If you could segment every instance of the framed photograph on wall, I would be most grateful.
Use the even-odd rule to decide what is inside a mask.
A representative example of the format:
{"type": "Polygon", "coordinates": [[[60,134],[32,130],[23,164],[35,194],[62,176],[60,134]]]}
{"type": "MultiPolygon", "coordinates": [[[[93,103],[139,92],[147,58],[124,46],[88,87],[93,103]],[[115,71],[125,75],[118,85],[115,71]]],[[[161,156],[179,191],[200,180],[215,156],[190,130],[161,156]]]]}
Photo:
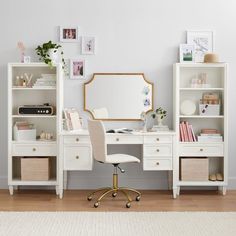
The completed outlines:
{"type": "Polygon", "coordinates": [[[180,44],[179,49],[179,59],[180,63],[190,62],[194,62],[194,45],[186,44],[180,44]]]}
{"type": "Polygon", "coordinates": [[[195,49],[194,54],[195,62],[203,62],[204,60],[204,56],[207,52],[208,53],[214,52],[214,31],[187,31],[187,44],[195,45],[194,46],[195,49]]]}
{"type": "Polygon", "coordinates": [[[83,59],[77,58],[75,59],[70,59],[70,79],[84,79],[85,77],[85,60],[83,59]]]}
{"type": "Polygon", "coordinates": [[[60,26],[60,42],[78,42],[79,38],[79,27],[68,27],[60,26]]]}
{"type": "Polygon", "coordinates": [[[82,47],[82,54],[94,55],[95,54],[96,46],[96,38],[94,37],[89,36],[86,36],[82,37],[82,45],[81,43],[82,47]]]}

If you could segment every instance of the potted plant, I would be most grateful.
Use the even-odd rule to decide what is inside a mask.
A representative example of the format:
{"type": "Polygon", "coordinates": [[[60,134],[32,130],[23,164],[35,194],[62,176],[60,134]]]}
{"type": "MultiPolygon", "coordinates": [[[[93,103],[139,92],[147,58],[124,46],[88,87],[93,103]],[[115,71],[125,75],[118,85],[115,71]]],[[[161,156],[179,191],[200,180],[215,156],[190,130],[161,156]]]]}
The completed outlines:
{"type": "Polygon", "coordinates": [[[158,126],[162,126],[162,124],[163,126],[162,121],[164,118],[165,117],[167,116],[167,111],[163,109],[160,107],[157,109],[155,110],[157,111],[153,111],[155,112],[151,114],[151,115],[153,119],[157,118],[158,126]]]}
{"type": "MultiPolygon", "coordinates": [[[[58,57],[59,49],[63,48],[62,47],[61,45],[54,43],[50,40],[50,41],[41,45],[40,45],[35,49],[38,56],[40,56],[39,60],[43,61],[45,63],[51,67],[52,67],[54,63],[58,62],[58,57]]],[[[61,50],[60,49],[61,59],[63,70],[65,66],[65,61],[63,56],[64,54],[65,53],[61,50]]]]}

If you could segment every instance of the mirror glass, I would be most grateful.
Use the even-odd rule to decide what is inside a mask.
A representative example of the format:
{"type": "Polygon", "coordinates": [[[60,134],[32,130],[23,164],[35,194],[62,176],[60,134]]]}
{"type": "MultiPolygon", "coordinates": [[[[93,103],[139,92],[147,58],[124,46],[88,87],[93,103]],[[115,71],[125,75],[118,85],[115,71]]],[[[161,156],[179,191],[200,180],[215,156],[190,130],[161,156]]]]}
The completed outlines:
{"type": "Polygon", "coordinates": [[[141,112],[147,112],[153,109],[153,84],[145,79],[144,74],[136,73],[125,74],[117,73],[109,74],[100,73],[98,74],[94,74],[92,79],[88,82],[84,84],[84,110],[90,112],[94,119],[109,120],[140,120],[141,112]]]}

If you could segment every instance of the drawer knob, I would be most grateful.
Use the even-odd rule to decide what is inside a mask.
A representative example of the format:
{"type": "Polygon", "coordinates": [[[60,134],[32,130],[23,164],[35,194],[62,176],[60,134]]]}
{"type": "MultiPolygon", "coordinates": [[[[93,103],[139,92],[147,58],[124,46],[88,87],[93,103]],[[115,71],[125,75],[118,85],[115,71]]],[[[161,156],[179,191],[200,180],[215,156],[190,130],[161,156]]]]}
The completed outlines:
{"type": "Polygon", "coordinates": [[[158,138],[156,138],[156,141],[160,141],[160,139],[158,138]]]}
{"type": "Polygon", "coordinates": [[[156,165],[159,165],[161,163],[157,162],[156,165]]]}
{"type": "Polygon", "coordinates": [[[116,138],[116,141],[119,141],[119,138],[116,138]]]}
{"type": "Polygon", "coordinates": [[[76,156],[76,159],[79,159],[79,156],[76,156]]]}
{"type": "Polygon", "coordinates": [[[155,151],[159,152],[161,150],[158,149],[155,151]]]}
{"type": "Polygon", "coordinates": [[[36,148],[31,149],[34,151],[36,151],[36,148]]]}
{"type": "Polygon", "coordinates": [[[76,138],[77,143],[79,140],[79,138],[76,138]]]}
{"type": "Polygon", "coordinates": [[[200,151],[202,152],[203,150],[201,147],[200,151]]]}

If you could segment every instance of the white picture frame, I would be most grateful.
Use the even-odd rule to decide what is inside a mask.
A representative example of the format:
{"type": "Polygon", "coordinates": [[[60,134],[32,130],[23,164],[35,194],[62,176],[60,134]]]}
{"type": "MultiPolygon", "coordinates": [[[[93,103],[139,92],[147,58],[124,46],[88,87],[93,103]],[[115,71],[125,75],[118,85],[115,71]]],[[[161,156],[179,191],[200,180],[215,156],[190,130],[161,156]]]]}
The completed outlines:
{"type": "Polygon", "coordinates": [[[87,55],[94,55],[96,51],[96,38],[93,36],[83,36],[82,39],[81,48],[82,46],[81,52],[82,54],[87,55]]]}
{"type": "Polygon", "coordinates": [[[179,62],[182,63],[191,63],[195,62],[194,57],[195,50],[193,49],[195,49],[194,45],[188,44],[180,44],[179,47],[179,62]]]}
{"type": "Polygon", "coordinates": [[[70,42],[70,43],[74,42],[78,42],[79,40],[79,27],[77,26],[60,26],[60,42],[70,42]]]}
{"type": "Polygon", "coordinates": [[[85,60],[80,58],[72,58],[74,59],[70,59],[70,74],[69,78],[72,79],[84,79],[85,77],[85,60]]]}
{"type": "Polygon", "coordinates": [[[214,38],[215,36],[215,32],[211,30],[191,30],[187,31],[187,44],[190,44],[194,45],[195,49],[194,58],[195,58],[195,62],[203,62],[204,60],[204,56],[206,53],[210,53],[214,52],[215,46],[214,38]]]}

